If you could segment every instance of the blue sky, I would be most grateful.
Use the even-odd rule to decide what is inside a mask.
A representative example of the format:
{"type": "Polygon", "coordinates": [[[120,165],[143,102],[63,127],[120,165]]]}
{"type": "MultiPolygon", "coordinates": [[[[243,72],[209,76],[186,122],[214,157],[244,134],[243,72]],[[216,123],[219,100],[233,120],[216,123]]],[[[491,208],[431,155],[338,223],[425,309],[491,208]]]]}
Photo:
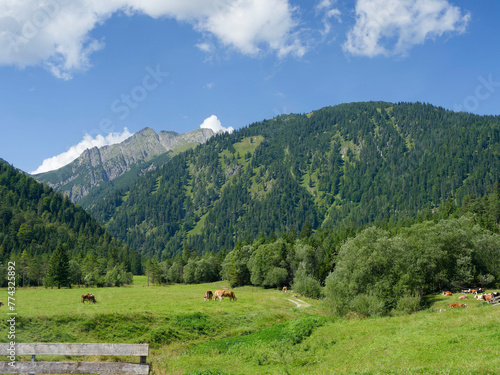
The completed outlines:
{"type": "Polygon", "coordinates": [[[214,114],[224,127],[238,128],[283,113],[306,113],[325,106],[348,102],[376,100],[427,102],[447,108],[482,114],[500,114],[500,5],[498,1],[404,0],[303,0],[109,0],[103,4],[96,0],[4,0],[0,6],[0,157],[27,172],[35,171],[45,159],[58,155],[77,145],[100,145],[117,141],[126,127],[126,136],[148,126],[158,131],[169,130],[181,133],[196,129],[214,114]]]}

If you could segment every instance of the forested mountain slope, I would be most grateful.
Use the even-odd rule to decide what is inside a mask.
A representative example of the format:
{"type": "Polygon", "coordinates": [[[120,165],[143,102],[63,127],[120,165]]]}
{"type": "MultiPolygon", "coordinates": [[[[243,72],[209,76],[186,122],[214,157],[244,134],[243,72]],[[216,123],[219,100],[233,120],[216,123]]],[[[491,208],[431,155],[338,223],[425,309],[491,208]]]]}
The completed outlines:
{"type": "MultiPolygon", "coordinates": [[[[31,280],[31,285],[40,285],[46,275],[50,256],[58,246],[62,246],[70,258],[81,261],[85,258],[93,263],[92,269],[103,269],[104,274],[108,268],[120,265],[128,271],[141,272],[141,260],[139,255],[124,244],[110,236],[102,226],[80,207],[75,205],[66,197],[47,186],[43,185],[28,175],[21,172],[7,163],[0,161],[0,262],[5,265],[9,260],[14,261],[19,260],[17,268],[19,275],[26,270],[26,274],[31,280]]],[[[4,268],[1,273],[0,282],[4,282],[4,268]]]]}
{"type": "Polygon", "coordinates": [[[500,177],[500,118],[456,113],[426,104],[371,102],[346,104],[326,108],[302,115],[286,115],[253,124],[234,133],[214,136],[204,145],[178,155],[134,183],[113,192],[103,200],[95,201],[89,208],[90,212],[114,234],[145,254],[164,257],[179,253],[186,244],[200,252],[232,249],[238,240],[254,239],[263,234],[300,231],[304,228],[330,227],[335,228],[358,227],[372,222],[395,221],[430,212],[449,198],[459,206],[468,195],[483,196],[500,177]]]}

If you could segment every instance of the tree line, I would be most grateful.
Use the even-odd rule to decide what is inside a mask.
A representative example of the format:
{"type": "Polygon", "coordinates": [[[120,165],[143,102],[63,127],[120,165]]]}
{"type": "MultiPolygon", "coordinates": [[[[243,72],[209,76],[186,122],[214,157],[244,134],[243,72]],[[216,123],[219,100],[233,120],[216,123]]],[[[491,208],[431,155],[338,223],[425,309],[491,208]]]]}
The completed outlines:
{"type": "Polygon", "coordinates": [[[497,182],[483,198],[466,197],[460,207],[448,200],[434,212],[415,217],[410,221],[393,223],[389,221],[351,231],[345,230],[335,231],[328,229],[314,232],[305,224],[299,233],[293,232],[276,237],[263,235],[254,241],[239,242],[231,252],[207,253],[202,255],[185,245],[182,255],[162,261],[152,259],[145,265],[146,273],[152,283],[200,283],[227,280],[231,287],[250,285],[272,288],[290,287],[296,292],[312,298],[324,298],[334,314],[343,315],[353,311],[364,316],[414,312],[426,305],[425,295],[449,289],[454,290],[480,286],[488,289],[498,284],[500,279],[500,211],[499,186],[497,182]]]}

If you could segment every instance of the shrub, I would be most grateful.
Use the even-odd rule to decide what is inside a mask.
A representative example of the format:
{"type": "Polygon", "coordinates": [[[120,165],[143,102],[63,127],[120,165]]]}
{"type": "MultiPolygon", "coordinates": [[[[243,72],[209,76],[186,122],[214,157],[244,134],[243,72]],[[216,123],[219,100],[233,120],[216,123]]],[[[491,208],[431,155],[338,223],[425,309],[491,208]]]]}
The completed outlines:
{"type": "Polygon", "coordinates": [[[267,274],[262,284],[265,287],[278,287],[284,285],[288,276],[288,272],[285,268],[277,267],[273,267],[267,274]]]}
{"type": "Polygon", "coordinates": [[[292,289],[296,292],[307,297],[314,298],[318,299],[322,297],[323,291],[319,281],[314,278],[315,277],[309,276],[303,276],[299,277],[296,277],[293,282],[292,289]]]}
{"type": "Polygon", "coordinates": [[[421,306],[421,298],[418,294],[413,296],[404,296],[399,299],[397,303],[396,312],[396,313],[400,313],[409,314],[419,311],[421,306]]]}
{"type": "Polygon", "coordinates": [[[385,311],[385,306],[384,302],[377,297],[373,295],[359,294],[352,299],[349,304],[349,310],[356,312],[362,316],[366,317],[371,316],[377,316],[384,315],[385,311]]]}

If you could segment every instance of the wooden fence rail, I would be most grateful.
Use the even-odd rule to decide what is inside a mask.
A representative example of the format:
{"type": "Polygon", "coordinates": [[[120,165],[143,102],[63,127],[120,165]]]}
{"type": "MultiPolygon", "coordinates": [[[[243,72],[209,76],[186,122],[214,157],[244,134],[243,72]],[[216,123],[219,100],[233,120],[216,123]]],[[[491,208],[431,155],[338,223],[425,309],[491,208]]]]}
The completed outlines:
{"type": "Polygon", "coordinates": [[[498,297],[493,298],[490,300],[490,304],[495,305],[496,305],[500,304],[500,296],[498,297]]]}
{"type": "Polygon", "coordinates": [[[149,344],[111,344],[63,343],[19,343],[14,346],[14,350],[8,343],[0,343],[0,355],[12,356],[16,358],[13,362],[11,357],[9,362],[0,362],[0,374],[97,374],[110,375],[114,374],[133,375],[147,375],[149,372],[149,366],[146,362],[149,350],[149,344]],[[59,362],[37,361],[36,356],[42,355],[97,355],[120,356],[140,356],[140,363],[113,362],[59,362]],[[18,361],[16,357],[21,355],[31,356],[31,362],[27,361],[18,361]]]}

